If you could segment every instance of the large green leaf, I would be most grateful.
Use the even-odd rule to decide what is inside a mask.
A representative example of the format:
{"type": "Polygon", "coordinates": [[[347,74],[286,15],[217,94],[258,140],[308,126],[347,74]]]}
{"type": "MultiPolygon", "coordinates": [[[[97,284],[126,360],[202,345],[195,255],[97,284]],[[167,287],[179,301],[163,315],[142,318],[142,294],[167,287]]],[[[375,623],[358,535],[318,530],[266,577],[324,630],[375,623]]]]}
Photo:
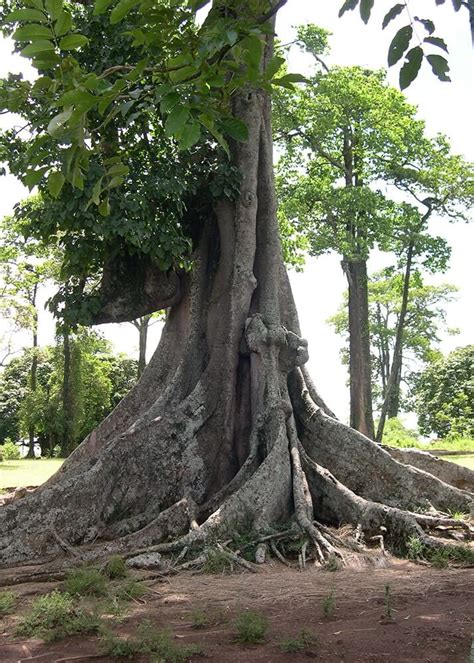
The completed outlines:
{"type": "Polygon", "coordinates": [[[63,0],[45,0],[45,6],[46,10],[53,21],[57,19],[60,15],[63,9],[63,0]]]}
{"type": "Polygon", "coordinates": [[[398,30],[390,45],[388,53],[388,65],[392,66],[401,59],[403,55],[408,48],[413,34],[413,29],[411,25],[407,25],[398,30]]]}
{"type": "Polygon", "coordinates": [[[402,90],[407,88],[417,76],[423,60],[423,49],[419,46],[417,46],[408,51],[405,62],[400,71],[399,77],[400,87],[402,90]]]}
{"type": "Polygon", "coordinates": [[[69,32],[72,28],[72,19],[71,14],[67,11],[63,10],[56,21],[54,29],[57,36],[61,36],[69,32]]]}
{"type": "Polygon", "coordinates": [[[32,43],[27,46],[21,51],[21,55],[28,57],[35,56],[50,51],[54,51],[54,44],[50,41],[43,40],[39,40],[32,43]]]}
{"type": "Polygon", "coordinates": [[[401,13],[406,7],[406,5],[402,3],[397,3],[388,11],[384,17],[382,24],[382,29],[385,29],[389,23],[401,13]]]}
{"type": "Polygon", "coordinates": [[[225,118],[221,124],[224,133],[227,134],[233,138],[238,141],[245,142],[248,138],[248,129],[245,123],[240,120],[236,118],[225,118]]]}
{"type": "Polygon", "coordinates": [[[179,148],[182,150],[188,149],[194,145],[200,140],[201,130],[199,122],[192,120],[191,122],[187,122],[184,127],[181,133],[181,137],[179,143],[179,148]]]}
{"type": "Polygon", "coordinates": [[[64,51],[75,50],[83,46],[88,43],[89,39],[83,35],[77,34],[71,34],[62,38],[59,43],[59,48],[64,51]]]}
{"type": "Polygon", "coordinates": [[[362,20],[367,24],[370,18],[371,12],[374,5],[374,0],[360,0],[360,7],[359,7],[362,20]]]}
{"type": "Polygon", "coordinates": [[[113,4],[117,2],[117,0],[96,0],[94,7],[93,14],[95,15],[99,15],[105,13],[106,10],[113,4]]]}
{"type": "Polygon", "coordinates": [[[141,0],[120,0],[118,4],[114,8],[111,13],[110,18],[111,24],[115,24],[119,22],[135,7],[141,3],[141,0]]]}
{"type": "Polygon", "coordinates": [[[168,136],[178,136],[182,130],[188,118],[190,111],[189,106],[183,105],[179,107],[174,109],[173,110],[168,117],[165,124],[165,131],[168,136]]]}
{"type": "Polygon", "coordinates": [[[37,9],[31,8],[23,8],[12,12],[5,17],[4,21],[7,23],[11,23],[21,21],[33,21],[41,23],[47,22],[47,17],[44,12],[37,9]]]}
{"type": "Polygon", "coordinates": [[[13,37],[16,41],[34,41],[40,39],[53,39],[54,35],[49,28],[43,25],[35,24],[27,24],[20,27],[14,32],[13,37]]]}
{"type": "Polygon", "coordinates": [[[349,10],[353,10],[358,6],[359,2],[359,0],[345,0],[344,4],[342,6],[339,11],[339,17],[340,17],[346,12],[349,10]]]}
{"type": "Polygon", "coordinates": [[[431,44],[440,48],[446,52],[448,52],[448,48],[446,43],[445,42],[442,38],[429,36],[424,39],[424,42],[431,44]]]}
{"type": "Polygon", "coordinates": [[[70,118],[72,114],[73,110],[69,109],[52,118],[48,125],[47,130],[50,135],[54,137],[58,137],[63,131],[66,124],[70,118]]]}
{"type": "Polygon", "coordinates": [[[427,56],[427,59],[431,66],[433,72],[441,81],[446,82],[450,82],[451,80],[447,72],[449,72],[449,65],[447,61],[444,57],[439,55],[432,54],[427,56]]]}
{"type": "Polygon", "coordinates": [[[58,197],[61,191],[65,181],[64,175],[59,171],[52,171],[48,177],[48,181],[47,183],[48,189],[50,193],[54,198],[58,197]]]}

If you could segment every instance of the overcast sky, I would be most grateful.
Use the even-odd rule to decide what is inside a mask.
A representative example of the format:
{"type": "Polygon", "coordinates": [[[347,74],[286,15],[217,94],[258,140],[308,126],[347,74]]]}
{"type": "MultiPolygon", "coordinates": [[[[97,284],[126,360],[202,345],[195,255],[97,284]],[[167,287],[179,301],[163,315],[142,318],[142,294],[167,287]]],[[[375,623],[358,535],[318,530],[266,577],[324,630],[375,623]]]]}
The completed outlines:
{"type": "MultiPolygon", "coordinates": [[[[445,38],[450,48],[451,84],[441,83],[424,66],[418,78],[407,91],[408,99],[419,106],[419,116],[425,120],[430,133],[443,132],[449,136],[454,150],[474,161],[474,133],[471,126],[474,113],[474,62],[466,13],[453,14],[450,2],[441,8],[420,0],[411,0],[413,11],[421,11],[420,7],[427,7],[437,26],[437,34],[445,38]]],[[[309,367],[322,395],[341,418],[346,419],[348,411],[347,371],[340,363],[339,350],[342,343],[325,321],[337,310],[346,287],[337,256],[325,256],[317,259],[309,259],[304,274],[290,274],[300,317],[303,334],[309,341],[310,359],[309,367]]],[[[334,34],[330,41],[332,50],[327,63],[343,65],[356,64],[373,68],[385,68],[387,49],[396,24],[382,32],[380,26],[383,14],[394,4],[391,0],[375,3],[384,9],[375,15],[367,27],[353,11],[339,19],[337,15],[342,0],[290,0],[279,14],[277,29],[283,44],[293,40],[295,25],[312,22],[328,29],[334,34]]],[[[474,342],[472,330],[472,311],[474,300],[474,282],[472,264],[472,250],[474,243],[474,227],[463,224],[450,224],[436,219],[433,223],[433,232],[445,236],[452,247],[451,268],[446,274],[436,277],[435,281],[454,283],[460,290],[457,302],[450,304],[448,310],[448,325],[462,329],[458,337],[443,337],[441,348],[445,353],[457,346],[474,342]]],[[[136,330],[130,324],[101,326],[105,335],[112,340],[117,350],[133,354],[137,352],[138,339],[136,330]]],[[[0,212],[2,216],[11,212],[12,206],[28,194],[20,183],[9,176],[0,179],[0,212]]],[[[0,77],[11,71],[21,71],[28,77],[34,75],[24,59],[11,56],[11,44],[4,40],[0,42],[0,77]]],[[[54,333],[54,322],[43,312],[40,318],[40,344],[51,342],[54,333]]],[[[306,73],[310,61],[295,49],[290,58],[290,70],[306,73]]],[[[156,345],[159,333],[159,324],[151,330],[150,353],[156,345]]],[[[372,272],[383,266],[380,257],[374,256],[369,266],[372,272]]],[[[397,85],[397,70],[389,73],[391,82],[397,85]]],[[[15,120],[0,116],[0,127],[15,120]]]]}

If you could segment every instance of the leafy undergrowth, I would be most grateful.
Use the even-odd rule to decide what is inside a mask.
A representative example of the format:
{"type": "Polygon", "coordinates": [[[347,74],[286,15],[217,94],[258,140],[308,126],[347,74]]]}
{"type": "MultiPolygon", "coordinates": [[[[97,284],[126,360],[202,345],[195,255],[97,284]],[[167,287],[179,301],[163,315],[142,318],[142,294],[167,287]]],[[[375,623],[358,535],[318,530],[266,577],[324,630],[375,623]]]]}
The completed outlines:
{"type": "Polygon", "coordinates": [[[235,642],[242,644],[259,644],[264,641],[268,626],[268,622],[265,616],[252,610],[248,610],[240,613],[235,622],[235,642]]]}
{"type": "Polygon", "coordinates": [[[101,639],[100,648],[101,653],[108,656],[133,658],[141,654],[151,654],[157,657],[155,660],[165,663],[185,663],[191,657],[197,655],[203,655],[202,649],[196,645],[182,646],[174,642],[172,634],[169,630],[159,630],[147,619],[138,626],[135,636],[128,638],[122,638],[109,631],[104,633],[101,639]]]}
{"type": "Polygon", "coordinates": [[[9,591],[2,591],[0,594],[0,617],[7,614],[12,613],[16,600],[15,594],[9,591]]]}
{"type": "Polygon", "coordinates": [[[16,632],[18,636],[39,637],[47,642],[61,639],[72,635],[98,632],[101,624],[99,616],[79,606],[70,594],[56,590],[35,600],[26,616],[21,619],[17,627],[16,632]]]}
{"type": "Polygon", "coordinates": [[[474,549],[466,545],[446,546],[442,548],[434,548],[426,547],[415,535],[407,541],[407,557],[414,561],[421,560],[429,562],[436,568],[446,568],[450,565],[465,566],[469,566],[474,564],[474,549]]]}

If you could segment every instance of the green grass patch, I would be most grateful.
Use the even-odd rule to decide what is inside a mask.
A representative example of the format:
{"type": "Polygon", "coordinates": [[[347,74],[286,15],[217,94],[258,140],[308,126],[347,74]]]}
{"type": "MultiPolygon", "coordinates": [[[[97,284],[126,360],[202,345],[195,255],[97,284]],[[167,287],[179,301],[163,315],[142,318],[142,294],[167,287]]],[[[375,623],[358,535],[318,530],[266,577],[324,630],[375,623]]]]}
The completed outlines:
{"type": "Polygon", "coordinates": [[[464,466],[474,471],[474,456],[461,456],[463,455],[451,456],[447,455],[442,457],[442,459],[464,466]]]}
{"type": "Polygon", "coordinates": [[[314,653],[319,644],[319,640],[317,636],[306,630],[302,629],[298,635],[294,637],[285,639],[286,640],[281,641],[279,645],[280,649],[286,653],[304,653],[309,655],[314,653]]]}
{"type": "Polygon", "coordinates": [[[7,591],[2,591],[0,594],[0,617],[7,614],[11,613],[16,602],[16,596],[13,592],[7,591]]]}
{"type": "Polygon", "coordinates": [[[130,578],[124,580],[117,588],[115,592],[115,596],[119,599],[123,601],[131,601],[136,600],[140,598],[145,595],[148,591],[144,584],[134,579],[130,578]]]}
{"type": "Polygon", "coordinates": [[[65,459],[48,459],[25,459],[4,461],[0,463],[0,489],[14,487],[38,486],[48,480],[61,466],[65,459]]]}
{"type": "Polygon", "coordinates": [[[258,644],[263,643],[268,626],[268,622],[265,616],[254,611],[246,610],[239,614],[235,622],[235,642],[242,644],[258,644]]]}
{"type": "Polygon", "coordinates": [[[78,606],[73,597],[69,594],[55,590],[51,593],[40,597],[34,601],[28,613],[19,623],[17,629],[17,636],[38,637],[46,641],[52,641],[82,633],[97,633],[100,628],[100,620],[98,616],[78,606]]]}
{"type": "Polygon", "coordinates": [[[162,663],[185,663],[192,656],[202,654],[201,648],[194,645],[184,647],[174,642],[171,632],[167,630],[158,630],[148,620],[139,625],[135,636],[126,639],[118,636],[111,632],[105,633],[101,639],[100,649],[105,656],[133,658],[142,654],[150,654],[157,657],[153,659],[162,663]]]}
{"type": "Polygon", "coordinates": [[[63,584],[65,590],[69,595],[92,596],[104,596],[107,592],[107,578],[97,569],[93,567],[81,567],[70,571],[67,576],[63,584]]]}
{"type": "Polygon", "coordinates": [[[107,562],[105,566],[103,571],[106,576],[111,579],[122,579],[128,576],[128,569],[125,562],[124,558],[118,555],[114,555],[107,562]]]}

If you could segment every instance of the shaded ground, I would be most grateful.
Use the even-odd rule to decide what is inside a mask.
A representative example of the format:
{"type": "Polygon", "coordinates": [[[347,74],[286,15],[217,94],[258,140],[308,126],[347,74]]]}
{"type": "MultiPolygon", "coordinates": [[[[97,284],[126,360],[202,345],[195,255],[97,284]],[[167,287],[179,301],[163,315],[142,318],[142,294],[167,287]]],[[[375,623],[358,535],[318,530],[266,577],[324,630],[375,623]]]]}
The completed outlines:
{"type": "MultiPolygon", "coordinates": [[[[129,615],[113,629],[124,636],[133,633],[138,623],[148,618],[161,629],[168,627],[179,644],[200,643],[206,658],[194,656],[191,660],[224,663],[306,661],[313,657],[324,662],[372,663],[385,662],[468,663],[474,627],[474,574],[472,569],[437,570],[394,559],[389,568],[329,572],[310,568],[303,572],[269,563],[256,575],[247,573],[219,576],[183,574],[175,577],[147,580],[150,591],[141,602],[132,603],[129,615]],[[256,610],[268,617],[269,627],[264,644],[248,646],[235,644],[234,620],[241,610],[256,610]],[[319,644],[299,653],[284,653],[279,646],[282,641],[298,635],[302,628],[317,636],[319,644]],[[192,627],[197,615],[207,615],[212,623],[199,630],[192,627]],[[324,617],[324,604],[332,593],[334,614],[324,617]],[[393,621],[387,618],[386,588],[388,584],[393,621]]],[[[16,617],[7,616],[0,625],[0,662],[27,661],[54,663],[122,660],[98,655],[97,637],[83,636],[49,644],[37,640],[15,639],[8,635],[13,631],[16,617]]],[[[12,589],[22,597],[17,612],[23,613],[35,594],[50,592],[57,584],[16,584],[12,589]]],[[[134,657],[138,661],[148,661],[147,657],[134,657]]]]}
{"type": "Polygon", "coordinates": [[[65,459],[54,458],[52,459],[31,459],[11,460],[0,462],[0,489],[23,486],[21,487],[39,486],[52,476],[60,467],[65,459]]]}

